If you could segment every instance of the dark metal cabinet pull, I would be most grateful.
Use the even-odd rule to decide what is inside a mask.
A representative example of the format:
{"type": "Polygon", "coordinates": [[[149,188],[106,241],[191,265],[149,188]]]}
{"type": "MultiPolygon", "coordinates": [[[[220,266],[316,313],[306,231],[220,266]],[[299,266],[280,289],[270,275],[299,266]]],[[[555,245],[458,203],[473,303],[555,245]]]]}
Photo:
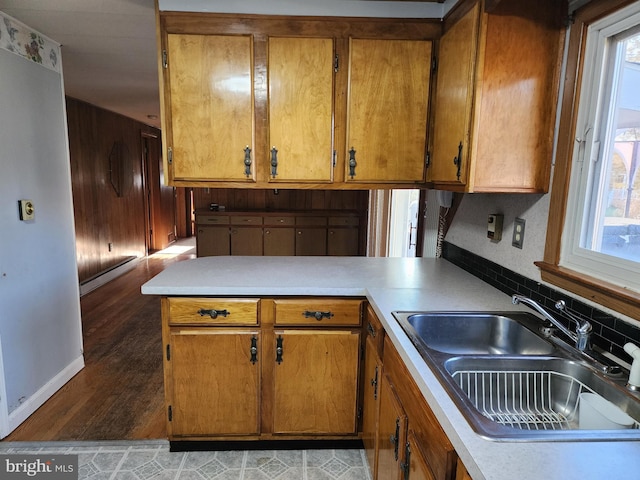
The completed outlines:
{"type": "Polygon", "coordinates": [[[375,375],[373,379],[371,379],[371,384],[374,389],[374,400],[378,399],[377,398],[378,384],[378,368],[376,365],[375,370],[375,375]]]}
{"type": "Polygon", "coordinates": [[[371,323],[369,322],[367,326],[367,330],[369,334],[372,338],[375,338],[377,334],[376,330],[375,329],[371,323]]]}
{"type": "Polygon", "coordinates": [[[391,435],[390,437],[390,441],[393,446],[394,446],[394,457],[396,461],[398,460],[399,452],[399,441],[400,419],[398,418],[397,417],[396,422],[395,435],[391,435]]]}
{"type": "Polygon", "coordinates": [[[271,155],[271,174],[274,179],[277,175],[278,160],[277,157],[278,151],[274,145],[270,151],[271,155]]]}
{"type": "Polygon", "coordinates": [[[457,171],[456,175],[458,180],[460,180],[461,173],[462,157],[462,152],[463,146],[462,142],[460,142],[458,148],[458,154],[456,158],[455,156],[453,162],[457,167],[457,171]]]}
{"type": "Polygon", "coordinates": [[[198,313],[202,316],[204,316],[208,315],[212,318],[214,319],[220,316],[226,317],[231,314],[226,309],[224,310],[209,309],[209,310],[205,309],[201,309],[196,313],[198,313]]]}
{"type": "Polygon", "coordinates": [[[303,314],[306,318],[314,318],[319,321],[323,319],[324,318],[330,318],[334,316],[334,314],[330,311],[325,312],[317,311],[304,311],[303,314]]]}
{"type": "Polygon", "coordinates": [[[251,340],[251,345],[250,350],[251,358],[250,360],[253,365],[257,362],[257,355],[258,351],[257,344],[257,337],[253,336],[251,340]]]}
{"type": "Polygon", "coordinates": [[[355,168],[357,164],[355,156],[356,152],[356,151],[352,146],[349,152],[349,176],[354,177],[355,175],[355,168]]]}
{"type": "Polygon", "coordinates": [[[276,340],[276,361],[278,364],[282,364],[283,344],[283,339],[280,335],[276,340]]]}
{"type": "Polygon", "coordinates": [[[409,480],[410,470],[410,463],[411,451],[410,444],[407,442],[405,446],[405,459],[404,461],[400,463],[400,468],[403,473],[403,480],[409,480]]]}
{"type": "Polygon", "coordinates": [[[251,166],[252,162],[251,157],[251,148],[247,145],[245,149],[244,150],[244,156],[245,174],[247,177],[251,176],[251,166]]]}

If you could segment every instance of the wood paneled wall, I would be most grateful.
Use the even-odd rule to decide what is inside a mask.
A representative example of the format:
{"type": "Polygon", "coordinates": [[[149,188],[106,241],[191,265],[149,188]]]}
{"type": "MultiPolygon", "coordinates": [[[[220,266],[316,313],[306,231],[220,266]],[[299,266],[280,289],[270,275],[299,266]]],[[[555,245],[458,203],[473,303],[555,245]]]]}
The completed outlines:
{"type": "Polygon", "coordinates": [[[76,235],[76,246],[80,283],[84,282],[120,264],[128,258],[146,255],[146,214],[144,195],[141,136],[143,132],[159,135],[159,130],[123,116],[104,110],[75,99],[67,98],[67,111],[76,235]],[[112,185],[109,158],[115,142],[120,142],[131,159],[121,165],[125,188],[118,194],[112,185]]]}
{"type": "Polygon", "coordinates": [[[352,210],[361,213],[366,217],[368,206],[369,190],[351,190],[347,191],[335,190],[281,190],[239,189],[217,189],[193,188],[194,209],[208,209],[211,203],[216,203],[225,206],[228,211],[237,210],[252,210],[271,211],[275,210],[294,211],[329,210],[352,210]]]}

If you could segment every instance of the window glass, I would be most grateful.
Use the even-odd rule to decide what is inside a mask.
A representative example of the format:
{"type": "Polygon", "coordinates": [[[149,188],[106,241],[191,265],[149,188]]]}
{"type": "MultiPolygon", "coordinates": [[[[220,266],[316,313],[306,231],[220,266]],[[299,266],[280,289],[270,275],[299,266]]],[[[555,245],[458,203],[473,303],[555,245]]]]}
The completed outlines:
{"type": "Polygon", "coordinates": [[[588,32],[575,140],[578,146],[574,151],[560,264],[640,293],[640,6],[637,2],[631,7],[591,25],[588,32]]]}
{"type": "Polygon", "coordinates": [[[601,139],[595,147],[602,150],[594,166],[592,193],[585,210],[585,227],[581,242],[583,247],[590,250],[638,262],[640,258],[640,176],[638,166],[640,162],[640,34],[635,33],[628,37],[626,33],[610,40],[606,88],[603,97],[601,139]]]}

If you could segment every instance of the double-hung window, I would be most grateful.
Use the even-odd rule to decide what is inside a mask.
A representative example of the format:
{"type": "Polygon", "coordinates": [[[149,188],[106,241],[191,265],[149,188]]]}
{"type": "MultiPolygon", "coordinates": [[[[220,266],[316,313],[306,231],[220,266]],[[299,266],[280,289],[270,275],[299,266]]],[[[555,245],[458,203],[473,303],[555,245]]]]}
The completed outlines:
{"type": "Polygon", "coordinates": [[[573,215],[567,215],[560,261],[560,265],[588,274],[594,274],[615,284],[640,292],[640,55],[640,1],[590,25],[587,33],[578,116],[567,209],[573,215]]]}
{"type": "Polygon", "coordinates": [[[637,318],[640,308],[640,1],[605,0],[592,2],[579,12],[569,35],[567,67],[559,136],[545,261],[540,263],[543,279],[637,318]]]}

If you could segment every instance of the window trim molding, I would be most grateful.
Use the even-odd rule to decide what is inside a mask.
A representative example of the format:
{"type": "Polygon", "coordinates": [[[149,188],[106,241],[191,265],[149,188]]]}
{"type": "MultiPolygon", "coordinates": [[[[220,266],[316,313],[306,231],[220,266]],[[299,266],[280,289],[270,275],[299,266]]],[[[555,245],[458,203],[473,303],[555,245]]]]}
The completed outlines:
{"type": "Polygon", "coordinates": [[[628,290],[593,277],[559,266],[562,235],[565,223],[572,158],[576,135],[576,124],[580,99],[580,86],[582,82],[582,68],[584,61],[584,51],[588,26],[597,20],[635,2],[635,0],[599,0],[591,2],[577,10],[574,15],[568,38],[565,75],[562,87],[562,96],[558,129],[555,166],[553,176],[545,250],[543,260],[534,264],[541,270],[542,280],[623,314],[635,318],[640,318],[640,294],[628,290]]]}

